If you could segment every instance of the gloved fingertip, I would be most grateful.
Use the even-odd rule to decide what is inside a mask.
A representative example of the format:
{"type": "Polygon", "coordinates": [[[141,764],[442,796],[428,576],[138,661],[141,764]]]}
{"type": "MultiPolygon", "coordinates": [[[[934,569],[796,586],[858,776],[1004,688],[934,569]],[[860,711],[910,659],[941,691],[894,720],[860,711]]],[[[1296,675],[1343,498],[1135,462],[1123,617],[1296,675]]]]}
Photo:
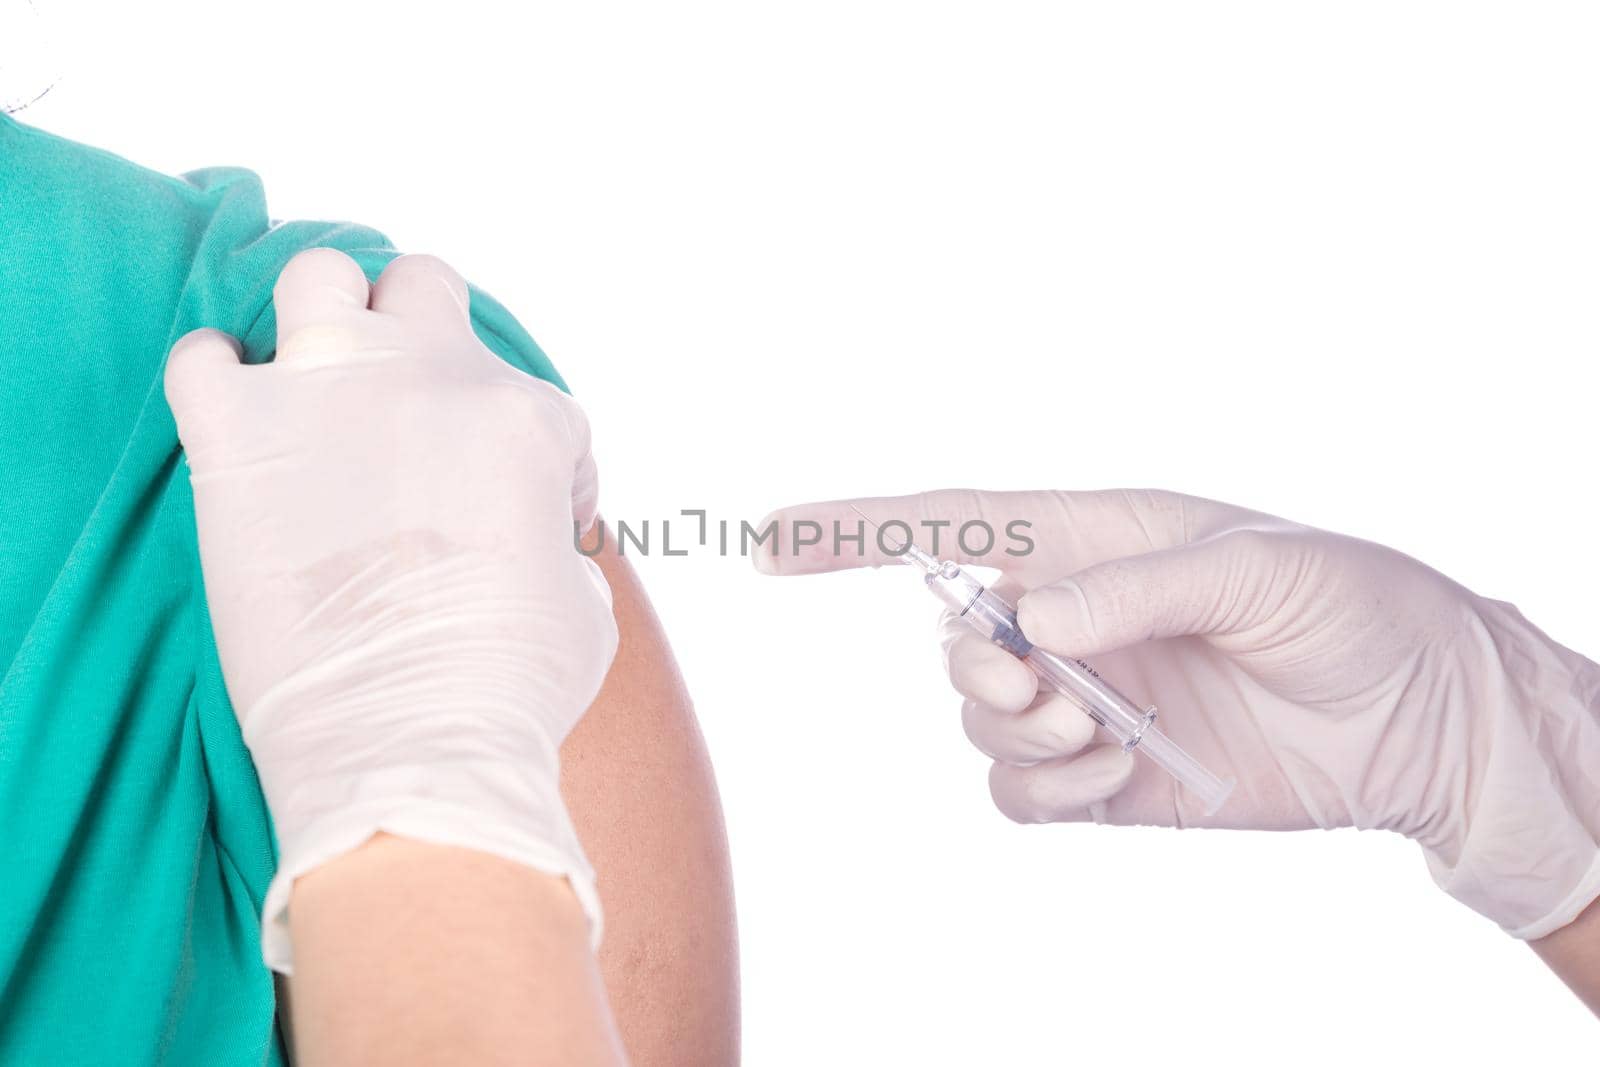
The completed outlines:
{"type": "Polygon", "coordinates": [[[1070,699],[1063,694],[1052,689],[1045,689],[1026,713],[1031,720],[1030,726],[1047,737],[1055,755],[1066,756],[1075,754],[1092,744],[1096,735],[1096,722],[1070,699]]]}
{"type": "Polygon", "coordinates": [[[1021,712],[1033,703],[1038,691],[1038,676],[1013,655],[973,633],[960,636],[946,649],[946,666],[952,686],[964,696],[1009,714],[1021,712]]]}
{"type": "Polygon", "coordinates": [[[1023,595],[1017,602],[1018,624],[1029,641],[1053,652],[1074,655],[1084,655],[1095,651],[1092,619],[1085,591],[1075,582],[1068,580],[1035,589],[1023,595]]]}
{"type": "Polygon", "coordinates": [[[1059,693],[1047,689],[1022,713],[994,708],[968,697],[962,704],[961,717],[964,733],[977,749],[990,757],[1013,765],[1024,766],[1075,755],[1093,741],[1095,725],[1091,719],[1059,693]]]}
{"type": "Polygon", "coordinates": [[[204,403],[205,398],[224,380],[223,375],[239,368],[243,349],[238,339],[217,329],[206,327],[191,331],[176,342],[169,353],[164,370],[163,385],[169,405],[180,420],[190,410],[204,403]]]}
{"type": "Polygon", "coordinates": [[[366,308],[371,291],[365,272],[351,256],[340,250],[328,247],[315,247],[298,252],[286,263],[275,282],[273,296],[280,334],[288,333],[336,308],[366,308]]]}
{"type": "Polygon", "coordinates": [[[881,500],[866,499],[823,501],[792,505],[769,513],[745,535],[750,552],[766,556],[754,563],[761,573],[789,575],[811,574],[903,563],[904,544],[912,529],[908,524],[889,518],[881,500]],[[865,517],[875,514],[885,516],[884,528],[874,529],[875,520],[865,517]]]}
{"type": "Polygon", "coordinates": [[[1085,781],[1094,794],[1085,801],[1085,806],[1103,801],[1119,792],[1129,783],[1137,766],[1134,755],[1124,750],[1120,744],[1108,743],[1094,746],[1073,759],[1084,765],[1079,769],[1091,772],[1085,781]]]}
{"type": "MultiPolygon", "coordinates": [[[[776,533],[769,539],[759,541],[749,546],[749,557],[753,566],[758,573],[769,575],[780,575],[786,573],[782,567],[776,533]]],[[[762,518],[756,526],[757,534],[778,523],[781,512],[772,512],[762,518]]]]}
{"type": "Polygon", "coordinates": [[[276,321],[275,363],[289,365],[303,357],[354,343],[352,327],[367,311],[370,288],[364,270],[347,254],[334,248],[320,247],[303,250],[291,258],[280,273],[273,290],[273,308],[276,321]]]}
{"type": "Polygon", "coordinates": [[[1039,824],[1051,821],[1045,809],[1038,801],[1035,772],[1040,764],[1021,766],[997,760],[991,765],[988,784],[992,800],[998,810],[1007,818],[1019,824],[1039,824]]]}
{"type": "Polygon", "coordinates": [[[412,253],[398,256],[388,264],[372,287],[370,306],[374,310],[393,314],[435,316],[470,323],[470,291],[464,278],[444,260],[429,254],[412,253]]]}
{"type": "Polygon", "coordinates": [[[586,452],[579,460],[576,466],[571,498],[574,520],[582,542],[589,542],[589,537],[598,521],[598,471],[592,453],[586,452]]]}
{"type": "Polygon", "coordinates": [[[793,509],[780,509],[769,513],[746,532],[741,530],[741,549],[748,552],[758,573],[777,576],[817,574],[860,565],[859,561],[850,562],[832,552],[821,523],[797,517],[793,509]]]}
{"type": "Polygon", "coordinates": [[[364,308],[369,292],[369,288],[365,273],[358,263],[347,252],[331,247],[320,246],[302,250],[290,258],[280,272],[275,284],[274,297],[278,298],[302,287],[342,298],[347,303],[359,301],[364,308]]]}
{"type": "Polygon", "coordinates": [[[174,344],[169,355],[169,366],[174,361],[214,360],[219,358],[213,353],[226,350],[233,364],[237,364],[243,352],[241,343],[232,335],[212,327],[201,327],[190,331],[178,339],[174,344]]]}
{"type": "Polygon", "coordinates": [[[1078,755],[1022,767],[997,762],[991,769],[990,788],[995,804],[1008,818],[1023,823],[1091,821],[1091,809],[1122,790],[1130,781],[1134,768],[1133,757],[1113,743],[1094,747],[1078,755]]]}

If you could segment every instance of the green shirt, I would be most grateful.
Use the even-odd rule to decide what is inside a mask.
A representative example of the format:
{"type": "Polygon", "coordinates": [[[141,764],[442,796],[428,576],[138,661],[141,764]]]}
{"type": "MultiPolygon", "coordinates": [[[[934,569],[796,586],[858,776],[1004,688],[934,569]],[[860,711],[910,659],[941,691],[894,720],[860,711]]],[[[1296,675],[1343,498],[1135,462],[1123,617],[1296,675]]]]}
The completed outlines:
{"type": "MultiPolygon", "coordinates": [[[[397,253],[379,232],[346,223],[269,221],[260,180],[246,169],[211,168],[172,178],[0,116],[0,1064],[235,1065],[285,1063],[270,974],[261,962],[258,915],[276,860],[269,816],[223,684],[201,586],[188,475],[161,385],[164,357],[178,336],[204,325],[238,336],[251,363],[270,359],[276,341],[271,289],[285,262],[302,249],[322,245],[347,251],[374,278],[397,253]]],[[[474,290],[471,305],[478,334],[502,359],[561,385],[544,353],[500,304],[474,290]]]]}

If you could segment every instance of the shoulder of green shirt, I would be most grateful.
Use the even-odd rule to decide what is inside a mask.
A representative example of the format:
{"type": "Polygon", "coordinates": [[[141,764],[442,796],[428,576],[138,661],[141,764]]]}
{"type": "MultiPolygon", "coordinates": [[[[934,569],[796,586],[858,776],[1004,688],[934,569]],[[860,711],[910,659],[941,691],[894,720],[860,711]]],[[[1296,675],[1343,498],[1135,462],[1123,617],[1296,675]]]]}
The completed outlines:
{"type": "MultiPolygon", "coordinates": [[[[171,215],[173,224],[203,230],[198,242],[214,241],[217,273],[233,275],[216,281],[218,292],[198,299],[195,316],[220,319],[193,323],[238,332],[249,362],[268,360],[277,338],[269,293],[279,271],[297,252],[314,247],[333,247],[353,257],[372,281],[400,253],[381,231],[350,222],[272,219],[268,214],[264,187],[257,173],[238,166],[210,166],[174,175],[143,166],[115,153],[26,124],[0,111],[0,157],[11,167],[42,167],[59,172],[43,178],[91,184],[98,189],[115,190],[120,205],[132,197],[146,217],[171,215]]],[[[544,352],[510,311],[480,287],[470,285],[473,325],[484,343],[509,364],[567,390],[566,384],[544,352]]]]}

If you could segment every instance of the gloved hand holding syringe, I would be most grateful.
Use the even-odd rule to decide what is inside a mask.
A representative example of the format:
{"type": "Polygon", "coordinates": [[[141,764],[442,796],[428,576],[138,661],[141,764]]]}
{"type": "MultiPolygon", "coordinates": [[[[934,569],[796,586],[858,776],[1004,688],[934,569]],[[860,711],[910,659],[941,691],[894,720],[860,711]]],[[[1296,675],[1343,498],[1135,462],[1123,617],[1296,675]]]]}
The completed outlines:
{"type": "MultiPolygon", "coordinates": [[[[955,562],[934,557],[908,540],[894,549],[903,562],[924,571],[927,587],[953,613],[999,647],[1021,659],[1045,683],[1061,693],[1122,744],[1123,752],[1140,751],[1196,796],[1208,816],[1221,808],[1236,782],[1231,778],[1221,779],[1200,764],[1154,725],[1158,710],[1153,705],[1142,710],[1081,660],[1064,658],[1031,644],[1018,625],[1016,609],[955,562]]],[[[851,504],[851,509],[882,535],[882,528],[851,504]]]]}
{"type": "Polygon", "coordinates": [[[1540,632],[1509,604],[1485,598],[1398,551],[1233,505],[1159,490],[998,492],[951,489],[905,497],[807,503],[771,513],[777,543],[754,560],[768,574],[809,574],[890,563],[915,565],[948,609],[940,631],[950,683],[963,699],[961,721],[973,745],[990,758],[989,788],[998,809],[1015,821],[1278,830],[1343,827],[1394,831],[1418,842],[1436,883],[1516,937],[1529,941],[1600,1013],[1600,980],[1584,961],[1600,918],[1576,919],[1600,894],[1600,667],[1540,632]],[[1163,724],[1183,746],[1171,741],[1106,680],[1172,706],[1163,724]],[[915,547],[917,529],[955,533],[952,563],[915,547]],[[995,552],[1000,530],[1027,529],[1025,541],[995,552]],[[990,590],[970,570],[990,566],[1001,573],[990,590]],[[1096,722],[1121,744],[1095,744],[1096,722]],[[880,525],[876,539],[864,537],[867,516],[880,525]],[[1210,770],[1237,778],[1232,793],[1210,770]]]}

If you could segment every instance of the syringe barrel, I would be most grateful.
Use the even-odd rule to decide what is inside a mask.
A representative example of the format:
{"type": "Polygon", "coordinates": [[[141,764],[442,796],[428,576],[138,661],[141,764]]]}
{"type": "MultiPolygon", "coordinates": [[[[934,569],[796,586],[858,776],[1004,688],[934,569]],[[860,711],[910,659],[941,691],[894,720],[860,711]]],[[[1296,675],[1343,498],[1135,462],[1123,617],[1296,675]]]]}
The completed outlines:
{"type": "Polygon", "coordinates": [[[1220,808],[1235,784],[1233,779],[1220,779],[1198,762],[1154,725],[1157,710],[1152,706],[1143,711],[1107,683],[1087,664],[1079,660],[1069,660],[1035,647],[1023,659],[1042,680],[1068,697],[1122,743],[1125,751],[1137,751],[1149,758],[1201,800],[1203,813],[1210,815],[1220,808]]]}
{"type": "Polygon", "coordinates": [[[1220,778],[1208,770],[1168,737],[1158,728],[1152,726],[1144,733],[1136,749],[1168,772],[1172,777],[1183,785],[1201,801],[1203,814],[1213,815],[1225,802],[1236,783],[1234,777],[1220,778]]]}
{"type": "Polygon", "coordinates": [[[1126,751],[1139,750],[1197,796],[1206,814],[1216,812],[1235,784],[1232,779],[1221,780],[1201,765],[1153,725],[1156,708],[1140,708],[1103,679],[1092,667],[1080,660],[1067,659],[1031,645],[1020,629],[1014,608],[974,578],[952,565],[927,576],[928,587],[968,624],[991,641],[1022,659],[1044,682],[1064,695],[1121,743],[1126,751]]]}
{"type": "Polygon", "coordinates": [[[1041,679],[1068,697],[1129,750],[1138,745],[1154,718],[1154,708],[1141,709],[1105,682],[1092,667],[1080,660],[1070,660],[1034,647],[1022,659],[1041,679]]]}

